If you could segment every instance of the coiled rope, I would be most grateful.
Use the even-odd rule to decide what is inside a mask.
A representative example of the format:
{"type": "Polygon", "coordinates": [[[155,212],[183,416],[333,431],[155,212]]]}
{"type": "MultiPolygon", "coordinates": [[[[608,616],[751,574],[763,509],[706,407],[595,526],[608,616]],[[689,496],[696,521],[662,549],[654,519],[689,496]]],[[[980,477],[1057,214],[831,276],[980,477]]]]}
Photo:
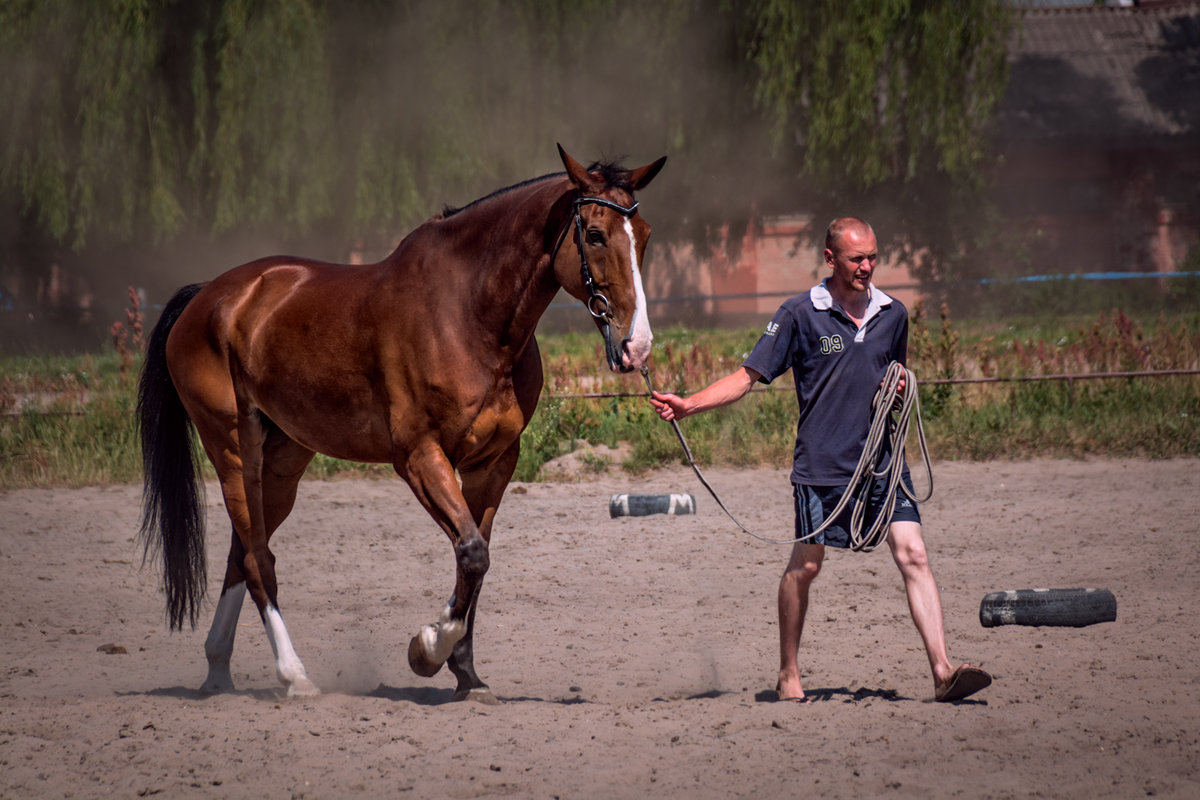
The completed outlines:
{"type": "MultiPolygon", "coordinates": [[[[776,539],[762,536],[746,528],[729,510],[701,472],[676,420],[670,421],[692,470],[722,510],[743,532],[756,539],[770,544],[790,544],[809,541],[827,529],[851,501],[855,501],[850,520],[850,549],[869,553],[885,542],[894,512],[897,488],[914,502],[923,502],[932,496],[933,484],[928,448],[920,412],[916,378],[913,372],[894,360],[889,366],[874,399],[872,422],[856,469],[837,505],[818,528],[802,537],[776,539]],[[923,497],[916,497],[901,480],[905,464],[906,441],[911,422],[914,418],[928,487],[923,497]],[[867,530],[863,530],[867,504],[874,482],[887,478],[884,504],[867,530]],[[889,445],[890,457],[884,457],[889,445]]],[[[644,366],[641,371],[649,391],[654,392],[648,369],[644,366]]]]}

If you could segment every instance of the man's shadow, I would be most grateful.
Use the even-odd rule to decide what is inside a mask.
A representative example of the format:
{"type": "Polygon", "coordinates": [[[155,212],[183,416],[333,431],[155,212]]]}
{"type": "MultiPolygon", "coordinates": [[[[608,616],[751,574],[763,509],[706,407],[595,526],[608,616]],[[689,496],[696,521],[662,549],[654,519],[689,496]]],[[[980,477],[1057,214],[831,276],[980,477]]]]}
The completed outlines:
{"type": "MultiPolygon", "coordinates": [[[[896,690],[888,689],[878,689],[860,688],[853,690],[846,687],[828,688],[805,689],[805,703],[829,702],[837,700],[846,703],[855,703],[870,699],[884,700],[890,702],[910,701],[913,699],[900,695],[896,690]]],[[[763,690],[756,694],[755,699],[759,702],[790,702],[781,700],[776,690],[763,690]]]]}
{"type": "MultiPolygon", "coordinates": [[[[891,702],[913,702],[917,699],[901,695],[894,689],[870,689],[862,687],[852,690],[847,687],[805,689],[805,701],[782,701],[775,690],[761,690],[754,696],[757,702],[791,702],[806,703],[828,702],[836,700],[845,703],[857,703],[866,700],[876,699],[891,702]]],[[[965,698],[947,703],[947,705],[987,705],[987,701],[973,698],[965,698]]],[[[934,698],[928,698],[920,702],[935,702],[934,698]]]]}

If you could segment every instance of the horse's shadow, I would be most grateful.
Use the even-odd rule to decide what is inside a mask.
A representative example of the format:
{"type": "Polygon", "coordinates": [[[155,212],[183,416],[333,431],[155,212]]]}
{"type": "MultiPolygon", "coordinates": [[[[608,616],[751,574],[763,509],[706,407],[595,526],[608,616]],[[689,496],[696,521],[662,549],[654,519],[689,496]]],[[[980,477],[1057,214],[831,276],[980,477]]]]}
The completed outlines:
{"type": "MultiPolygon", "coordinates": [[[[118,696],[127,697],[134,696],[163,697],[195,702],[201,702],[220,696],[230,696],[245,697],[262,702],[279,702],[289,700],[284,688],[264,688],[236,689],[216,692],[180,686],[174,686],[140,691],[117,692],[118,696]]],[[[424,706],[436,706],[454,702],[454,690],[432,687],[393,687],[380,684],[376,689],[361,691],[343,691],[333,690],[322,694],[338,694],[377,698],[399,702],[408,702],[424,706]]],[[[515,700],[533,699],[537,698],[505,698],[515,700]]]]}
{"type": "Polygon", "coordinates": [[[216,692],[180,686],[175,686],[139,691],[116,692],[117,696],[124,697],[163,697],[198,702],[222,695],[241,696],[264,702],[275,701],[286,699],[286,691],[282,689],[255,689],[233,690],[216,692]]]}
{"type": "MultiPolygon", "coordinates": [[[[375,690],[364,692],[362,696],[373,697],[398,702],[410,702],[417,705],[434,706],[459,702],[455,700],[455,691],[451,689],[428,687],[402,687],[390,686],[381,683],[375,690]]],[[[495,698],[500,703],[536,702],[563,705],[587,704],[589,701],[578,695],[560,698],[549,698],[530,696],[504,696],[496,694],[495,698]]]]}
{"type": "MultiPolygon", "coordinates": [[[[289,700],[284,688],[264,688],[238,689],[216,692],[180,686],[173,686],[147,690],[116,692],[118,697],[160,697],[193,702],[203,702],[219,696],[247,697],[257,701],[277,703],[289,700]]],[[[381,683],[373,690],[355,691],[333,690],[322,694],[347,695],[376,698],[396,702],[407,702],[421,706],[433,706],[446,705],[456,702],[454,689],[414,686],[401,687],[391,686],[381,683]]],[[[589,701],[579,696],[552,699],[529,696],[496,696],[500,702],[540,702],[563,705],[583,704],[589,701]]]]}

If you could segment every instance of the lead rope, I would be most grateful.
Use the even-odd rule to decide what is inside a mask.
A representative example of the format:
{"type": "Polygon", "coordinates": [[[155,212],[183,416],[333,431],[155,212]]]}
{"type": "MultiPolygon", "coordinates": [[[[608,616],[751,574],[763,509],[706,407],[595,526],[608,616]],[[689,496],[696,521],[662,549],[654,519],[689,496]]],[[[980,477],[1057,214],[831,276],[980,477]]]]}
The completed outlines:
{"type": "MultiPolygon", "coordinates": [[[[790,544],[809,541],[827,529],[844,510],[852,498],[858,499],[851,513],[850,546],[852,550],[869,552],[885,542],[893,515],[898,487],[912,502],[924,502],[932,496],[933,484],[928,449],[921,416],[915,375],[898,362],[891,362],[873,402],[874,412],[870,429],[855,471],[837,505],[817,529],[802,537],[787,539],[775,539],[762,536],[746,528],[729,510],[701,472],[676,420],[670,422],[692,470],[722,510],[743,532],[756,539],[770,544],[790,544]],[[917,498],[901,481],[904,466],[907,434],[914,411],[920,448],[928,482],[928,490],[923,497],[917,498]],[[871,488],[876,479],[885,477],[887,481],[884,505],[867,531],[862,530],[866,507],[871,488]],[[877,469],[873,465],[880,460],[885,442],[891,444],[891,458],[877,469]]],[[[654,392],[648,368],[643,365],[641,372],[649,391],[654,392]]]]}

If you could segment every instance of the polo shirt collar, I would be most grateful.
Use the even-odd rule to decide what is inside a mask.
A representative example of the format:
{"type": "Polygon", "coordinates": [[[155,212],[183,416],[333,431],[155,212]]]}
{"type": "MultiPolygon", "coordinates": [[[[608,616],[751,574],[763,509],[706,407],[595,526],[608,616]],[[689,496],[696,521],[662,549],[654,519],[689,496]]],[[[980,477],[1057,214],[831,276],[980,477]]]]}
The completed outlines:
{"type": "MultiPolygon", "coordinates": [[[[809,296],[815,310],[832,310],[836,305],[827,287],[827,278],[812,288],[809,296]]],[[[864,322],[872,317],[884,307],[890,305],[893,301],[891,297],[878,288],[872,283],[870,287],[870,298],[864,322]]]]}
{"type": "MultiPolygon", "coordinates": [[[[862,341],[865,335],[868,322],[885,307],[890,305],[893,301],[891,297],[878,288],[872,283],[870,287],[870,296],[868,306],[862,324],[858,329],[855,337],[855,341],[862,341]]],[[[837,305],[827,287],[827,279],[823,279],[820,284],[814,286],[810,292],[810,299],[815,310],[824,311],[831,311],[836,307],[841,310],[837,305]]]]}

